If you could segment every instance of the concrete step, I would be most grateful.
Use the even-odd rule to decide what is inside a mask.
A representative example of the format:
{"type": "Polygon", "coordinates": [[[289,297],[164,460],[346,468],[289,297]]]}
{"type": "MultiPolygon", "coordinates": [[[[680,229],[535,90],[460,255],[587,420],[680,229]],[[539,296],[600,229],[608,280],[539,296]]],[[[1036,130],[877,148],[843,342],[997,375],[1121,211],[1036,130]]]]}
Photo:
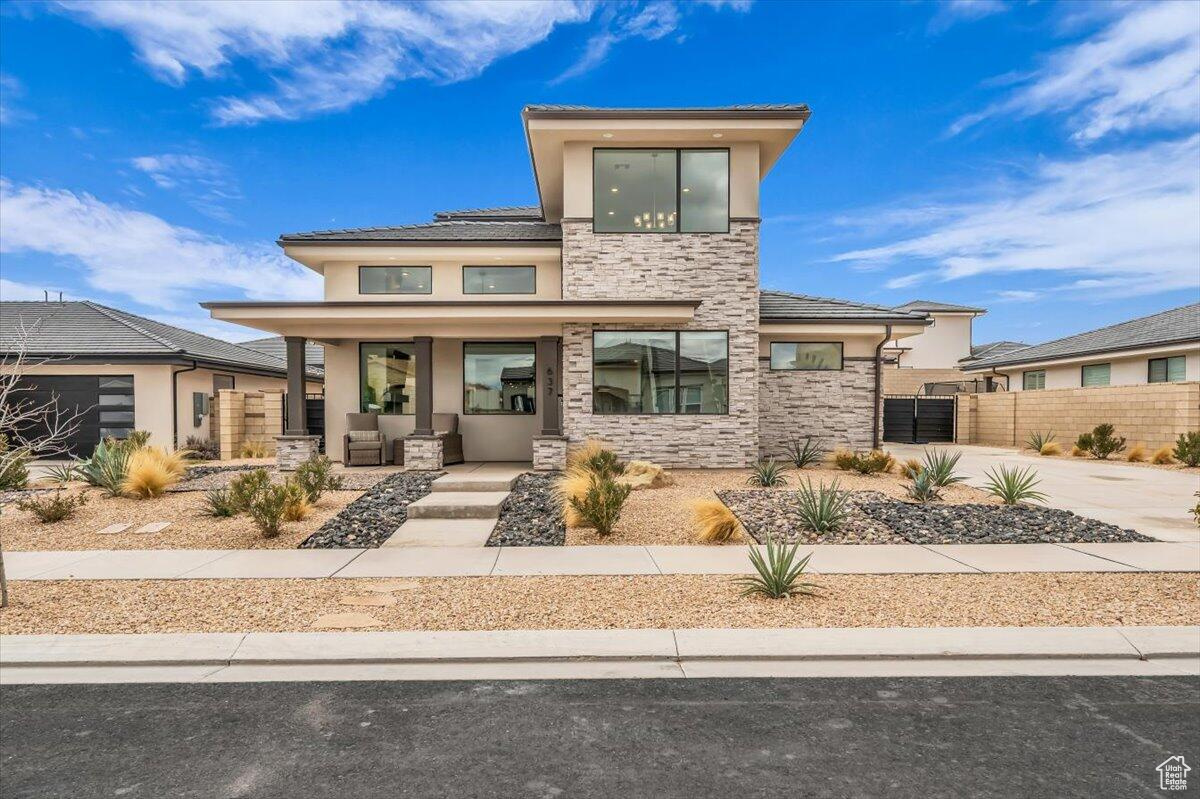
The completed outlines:
{"type": "Polygon", "coordinates": [[[447,474],[435,480],[431,485],[431,490],[438,493],[453,492],[469,492],[473,493],[488,492],[509,492],[515,483],[518,475],[493,475],[487,474],[477,475],[470,473],[464,474],[447,474]]]}
{"type": "Polygon", "coordinates": [[[442,492],[429,494],[408,506],[408,519],[498,519],[501,503],[508,495],[507,491],[488,492],[442,492]]]}
{"type": "Polygon", "coordinates": [[[381,547],[481,547],[485,545],[491,534],[496,523],[495,519],[477,519],[473,518],[457,519],[427,519],[417,518],[408,520],[397,529],[395,533],[383,543],[381,547]]]}

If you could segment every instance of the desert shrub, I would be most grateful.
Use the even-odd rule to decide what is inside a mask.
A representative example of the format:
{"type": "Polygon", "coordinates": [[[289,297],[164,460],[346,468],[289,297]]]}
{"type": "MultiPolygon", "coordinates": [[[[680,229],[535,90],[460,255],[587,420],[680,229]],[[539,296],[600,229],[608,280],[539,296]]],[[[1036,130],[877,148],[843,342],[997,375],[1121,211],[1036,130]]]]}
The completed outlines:
{"type": "Polygon", "coordinates": [[[126,475],[121,485],[121,493],[142,499],[160,496],[168,487],[178,482],[186,472],[185,451],[170,451],[155,447],[143,447],[132,452],[128,457],[126,475]]]}
{"type": "Polygon", "coordinates": [[[1085,448],[1095,457],[1099,459],[1107,459],[1110,455],[1124,451],[1126,439],[1122,437],[1118,438],[1114,434],[1114,428],[1112,424],[1104,423],[1095,427],[1090,435],[1090,446],[1085,448]]]}
{"type": "Polygon", "coordinates": [[[1181,433],[1172,452],[1175,459],[1190,467],[1200,466],[1200,431],[1190,431],[1185,433],[1181,433]]]}
{"type": "Polygon", "coordinates": [[[1147,461],[1147,451],[1145,446],[1139,443],[1129,448],[1125,456],[1128,462],[1138,463],[1147,461]]]}
{"type": "Polygon", "coordinates": [[[309,504],[317,504],[324,492],[340,490],[343,486],[343,479],[333,474],[333,463],[330,458],[324,455],[313,455],[297,467],[292,480],[302,488],[309,504]]]}
{"type": "Polygon", "coordinates": [[[842,527],[849,515],[849,492],[839,491],[837,479],[828,486],[822,485],[814,489],[809,479],[797,491],[799,501],[798,514],[805,527],[816,532],[836,531],[842,527]]]}
{"type": "Polygon", "coordinates": [[[914,479],[921,471],[923,467],[921,461],[917,459],[911,458],[901,463],[898,468],[900,475],[908,479],[914,479]]]}
{"type": "Polygon", "coordinates": [[[568,452],[566,465],[567,469],[580,468],[602,475],[613,476],[621,474],[624,470],[615,453],[603,442],[597,439],[588,439],[582,444],[568,452]]]}
{"type": "Polygon", "coordinates": [[[1056,442],[1048,442],[1043,445],[1039,451],[1039,454],[1043,456],[1057,456],[1062,454],[1062,447],[1056,442]]]}
{"type": "Polygon", "coordinates": [[[1088,455],[1088,451],[1084,448],[1080,447],[1078,443],[1072,446],[1071,453],[1070,453],[1072,457],[1085,457],[1088,455]]]}
{"type": "MultiPolygon", "coordinates": [[[[16,451],[8,462],[0,472],[0,490],[13,490],[25,488],[29,479],[28,463],[31,459],[30,453],[23,448],[16,451]]],[[[11,450],[6,436],[0,433],[0,454],[6,454],[11,450]]]]}
{"type": "Polygon", "coordinates": [[[122,494],[131,455],[136,449],[129,438],[123,441],[107,438],[98,443],[90,458],[79,463],[78,472],[88,483],[102,489],[106,496],[114,497],[122,494]]]}
{"type": "Polygon", "coordinates": [[[773,459],[768,459],[757,463],[751,468],[751,472],[747,480],[748,484],[761,487],[777,487],[787,484],[786,470],[784,466],[773,459]]]}
{"type": "Polygon", "coordinates": [[[1164,446],[1155,451],[1151,458],[1151,462],[1157,465],[1168,465],[1174,462],[1173,451],[1170,446],[1164,446]]]}
{"type": "Polygon", "coordinates": [[[749,557],[755,570],[755,574],[737,578],[733,581],[743,586],[741,596],[760,595],[775,599],[787,598],[793,595],[815,594],[816,584],[799,581],[807,567],[811,553],[798,560],[799,542],[791,545],[776,544],[768,533],[764,554],[754,546],[749,547],[749,557]]]}
{"type": "Polygon", "coordinates": [[[740,535],[741,525],[735,514],[721,501],[714,499],[696,500],[692,505],[693,518],[697,531],[697,539],[703,543],[718,543],[730,540],[740,535]]]}
{"type": "Polygon", "coordinates": [[[955,470],[961,457],[961,452],[952,452],[944,450],[925,450],[923,456],[922,471],[928,474],[933,485],[940,488],[956,483],[965,481],[966,477],[956,474],[955,470]]]}
{"type": "Polygon", "coordinates": [[[891,472],[895,467],[896,463],[894,458],[887,452],[880,450],[872,450],[866,453],[855,451],[842,450],[835,453],[834,462],[837,468],[846,471],[854,471],[864,475],[891,472]]]}
{"type": "Polygon", "coordinates": [[[648,461],[632,460],[625,464],[622,474],[617,478],[618,482],[630,485],[633,490],[658,488],[671,484],[671,478],[663,467],[648,461]]]}
{"type": "Polygon", "coordinates": [[[308,517],[312,511],[312,504],[304,487],[293,479],[287,479],[284,484],[286,500],[283,512],[283,520],[292,522],[301,521],[308,517]]]}
{"type": "Polygon", "coordinates": [[[248,511],[256,496],[271,485],[270,474],[266,469],[261,468],[240,475],[232,480],[229,485],[230,499],[238,512],[248,511]]]}
{"type": "Polygon", "coordinates": [[[220,460],[220,455],[219,442],[213,439],[194,436],[188,436],[185,442],[185,447],[188,452],[189,459],[198,460],[220,460]]]}
{"type": "Polygon", "coordinates": [[[83,493],[72,495],[63,495],[61,489],[56,489],[52,495],[46,496],[33,495],[17,502],[17,508],[32,513],[43,524],[55,523],[72,517],[77,510],[87,503],[87,495],[83,493]]]}
{"type": "Polygon", "coordinates": [[[1047,497],[1044,493],[1034,490],[1039,481],[1033,468],[1023,469],[1001,465],[986,472],[987,482],[985,489],[988,493],[998,497],[1008,506],[1024,501],[1042,501],[1047,497]]]}
{"type": "Polygon", "coordinates": [[[252,496],[246,510],[264,537],[271,538],[278,536],[290,501],[295,496],[294,489],[290,490],[288,484],[268,484],[252,496]]]}
{"type": "Polygon", "coordinates": [[[585,526],[585,522],[575,510],[572,500],[577,499],[582,500],[591,482],[592,473],[578,466],[569,467],[555,480],[552,490],[561,511],[564,523],[569,527],[580,527],[585,526]]]}
{"type": "Polygon", "coordinates": [[[802,439],[792,439],[785,448],[786,454],[797,469],[804,469],[820,463],[824,459],[826,452],[820,438],[809,435],[802,439]]]}
{"type": "Polygon", "coordinates": [[[266,442],[258,439],[243,442],[239,452],[240,458],[265,458],[269,456],[270,450],[266,442]]]}
{"type": "Polygon", "coordinates": [[[941,499],[939,486],[932,478],[928,471],[923,470],[912,478],[912,484],[905,489],[908,496],[918,502],[924,503],[941,499]]]}
{"type": "Polygon", "coordinates": [[[604,537],[609,536],[618,521],[624,504],[631,490],[629,486],[618,483],[610,477],[602,476],[594,473],[590,475],[588,488],[582,497],[570,497],[570,504],[585,525],[594,529],[599,536],[604,537]]]}
{"type": "Polygon", "coordinates": [[[144,430],[134,430],[121,442],[132,451],[130,452],[143,448],[147,446],[151,437],[151,433],[144,430]]]}
{"type": "Polygon", "coordinates": [[[1092,434],[1084,432],[1077,437],[1072,453],[1075,454],[1075,450],[1082,450],[1085,455],[1090,452],[1093,442],[1092,434]]]}
{"type": "Polygon", "coordinates": [[[205,492],[205,511],[210,517],[225,518],[236,516],[239,511],[237,504],[233,501],[230,491],[225,488],[214,488],[205,492]]]}
{"type": "Polygon", "coordinates": [[[1027,447],[1032,450],[1041,454],[1044,447],[1054,441],[1056,435],[1052,432],[1031,431],[1026,440],[1027,447]]]}
{"type": "Polygon", "coordinates": [[[65,464],[56,464],[46,467],[45,472],[45,478],[54,483],[60,485],[65,485],[80,477],[77,473],[77,466],[74,462],[65,464]]]}

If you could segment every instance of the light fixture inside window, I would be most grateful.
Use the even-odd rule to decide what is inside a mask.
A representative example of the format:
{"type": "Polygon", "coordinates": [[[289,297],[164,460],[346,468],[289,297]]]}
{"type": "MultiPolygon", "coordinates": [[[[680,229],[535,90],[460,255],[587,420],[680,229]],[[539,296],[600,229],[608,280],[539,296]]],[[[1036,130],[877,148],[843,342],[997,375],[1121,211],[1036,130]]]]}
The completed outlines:
{"type": "Polygon", "coordinates": [[[723,137],[723,133],[713,133],[711,138],[718,139],[719,139],[723,137]]]}
{"type": "Polygon", "coordinates": [[[690,192],[690,188],[686,188],[686,187],[682,189],[683,194],[684,193],[688,193],[690,192]]]}
{"type": "Polygon", "coordinates": [[[618,193],[619,190],[618,187],[612,187],[611,190],[612,193],[618,193]]]}
{"type": "Polygon", "coordinates": [[[610,139],[613,138],[613,134],[609,132],[604,132],[606,133],[602,133],[602,137],[606,139],[610,139]]]}
{"type": "Polygon", "coordinates": [[[607,215],[613,215],[616,213],[613,211],[609,211],[608,210],[607,215]]]}

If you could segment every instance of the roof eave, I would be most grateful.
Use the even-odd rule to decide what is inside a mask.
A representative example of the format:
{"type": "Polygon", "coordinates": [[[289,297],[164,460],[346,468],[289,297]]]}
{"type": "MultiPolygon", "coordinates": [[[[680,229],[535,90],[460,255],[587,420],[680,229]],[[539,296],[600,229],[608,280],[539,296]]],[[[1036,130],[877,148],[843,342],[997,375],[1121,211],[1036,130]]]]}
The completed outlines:
{"type": "Polygon", "coordinates": [[[522,119],[526,121],[533,119],[797,119],[805,121],[811,117],[811,110],[806,104],[794,109],[580,109],[540,109],[525,107],[522,111],[522,119]]]}
{"type": "Polygon", "coordinates": [[[1053,364],[1059,361],[1066,361],[1111,353],[1117,353],[1153,349],[1191,343],[1200,344],[1200,338],[1188,336],[1175,339],[1153,342],[1148,342],[1119,346],[1112,346],[1046,356],[999,361],[986,361],[968,366],[966,370],[989,370],[998,368],[1038,364],[1053,364]]]}

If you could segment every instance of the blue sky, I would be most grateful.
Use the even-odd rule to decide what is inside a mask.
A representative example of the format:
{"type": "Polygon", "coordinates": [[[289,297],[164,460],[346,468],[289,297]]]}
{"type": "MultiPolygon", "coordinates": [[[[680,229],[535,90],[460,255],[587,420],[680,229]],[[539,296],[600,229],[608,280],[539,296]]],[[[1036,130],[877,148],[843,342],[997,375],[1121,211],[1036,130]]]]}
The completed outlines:
{"type": "Polygon", "coordinates": [[[1045,340],[1200,300],[1200,3],[1069,4],[1000,2],[890,3],[476,3],[414,4],[319,2],[109,2],[5,3],[0,17],[0,294],[5,299],[40,297],[43,288],[89,298],[236,340],[254,333],[209,321],[195,303],[207,299],[315,297],[316,277],[284,258],[272,242],[281,231],[425,222],[435,210],[536,201],[518,111],[530,101],[631,106],[711,105],[752,102],[807,102],[814,111],[808,126],[763,184],[762,279],[766,287],[887,304],[918,298],[985,306],[976,339],[1045,340]]]}

